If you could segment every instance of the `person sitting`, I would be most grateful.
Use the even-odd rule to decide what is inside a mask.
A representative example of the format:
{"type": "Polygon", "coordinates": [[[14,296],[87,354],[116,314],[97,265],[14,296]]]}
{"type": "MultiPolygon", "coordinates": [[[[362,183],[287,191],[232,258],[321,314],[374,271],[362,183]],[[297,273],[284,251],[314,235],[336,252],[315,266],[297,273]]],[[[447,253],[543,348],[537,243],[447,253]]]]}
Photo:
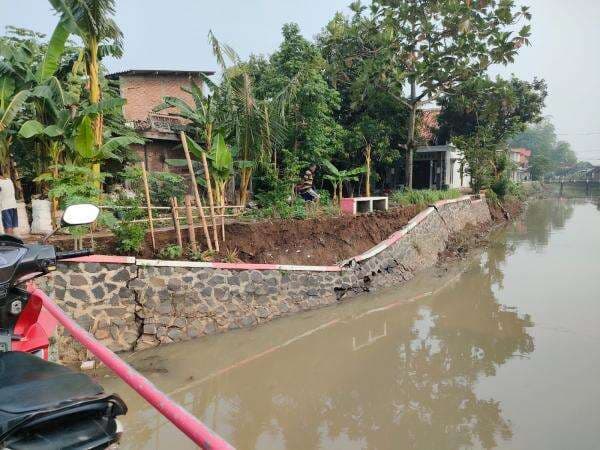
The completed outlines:
{"type": "Polygon", "coordinates": [[[312,202],[318,200],[320,196],[314,189],[313,185],[314,181],[314,177],[317,167],[317,165],[313,163],[309,167],[304,174],[301,184],[297,188],[298,194],[307,202],[312,202]]]}

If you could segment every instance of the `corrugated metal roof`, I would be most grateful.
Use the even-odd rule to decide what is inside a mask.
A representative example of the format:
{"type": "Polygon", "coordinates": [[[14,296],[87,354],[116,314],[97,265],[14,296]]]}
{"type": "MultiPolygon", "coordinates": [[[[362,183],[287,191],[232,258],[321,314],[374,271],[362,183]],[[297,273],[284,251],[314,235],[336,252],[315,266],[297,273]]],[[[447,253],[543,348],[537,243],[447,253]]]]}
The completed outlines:
{"type": "Polygon", "coordinates": [[[150,69],[132,69],[123,71],[116,72],[106,75],[106,78],[111,79],[117,79],[125,75],[129,75],[133,76],[138,75],[173,75],[190,76],[197,75],[200,73],[207,75],[212,75],[216,72],[212,71],[205,71],[183,70],[168,70],[162,69],[158,70],[150,69]]]}

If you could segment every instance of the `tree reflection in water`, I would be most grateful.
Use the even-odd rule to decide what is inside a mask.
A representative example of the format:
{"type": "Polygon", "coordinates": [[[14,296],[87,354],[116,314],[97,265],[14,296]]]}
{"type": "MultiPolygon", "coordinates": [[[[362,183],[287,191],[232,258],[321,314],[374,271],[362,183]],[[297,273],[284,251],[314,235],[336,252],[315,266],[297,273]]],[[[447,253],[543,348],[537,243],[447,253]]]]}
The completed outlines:
{"type": "MultiPolygon", "coordinates": [[[[322,448],[341,448],[449,450],[475,446],[494,448],[499,439],[511,439],[511,426],[502,415],[501,405],[493,399],[478,398],[474,389],[479,378],[494,376],[498,368],[512,358],[531,353],[534,349],[533,339],[527,332],[532,325],[530,318],[502,307],[495,298],[492,287],[502,281],[501,265],[511,248],[506,245],[495,245],[482,261],[475,261],[457,281],[428,300],[401,306],[343,322],[200,385],[177,399],[189,404],[195,414],[241,449],[264,448],[311,449],[322,448]]],[[[153,427],[148,421],[151,411],[145,411],[129,429],[135,435],[126,440],[138,443],[134,448],[156,448],[154,441],[164,426],[153,427]]],[[[553,215],[556,221],[564,220],[569,211],[565,208],[553,215]]],[[[536,235],[532,238],[534,243],[546,237],[536,235]]]]}
{"type": "Polygon", "coordinates": [[[547,246],[552,230],[559,230],[564,229],[567,221],[573,216],[575,204],[578,200],[556,199],[550,199],[534,202],[528,207],[527,212],[519,222],[525,227],[525,233],[522,234],[522,239],[526,240],[535,248],[541,248],[547,246]]]}

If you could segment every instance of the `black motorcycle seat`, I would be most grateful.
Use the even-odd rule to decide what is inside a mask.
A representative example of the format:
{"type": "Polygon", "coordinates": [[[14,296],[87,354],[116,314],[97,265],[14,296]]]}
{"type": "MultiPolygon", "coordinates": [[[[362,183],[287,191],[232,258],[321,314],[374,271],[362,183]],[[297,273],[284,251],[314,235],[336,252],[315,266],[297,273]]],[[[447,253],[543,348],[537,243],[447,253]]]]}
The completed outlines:
{"type": "Polygon", "coordinates": [[[21,352],[0,353],[0,411],[11,414],[19,414],[53,408],[65,403],[91,398],[104,393],[103,389],[87,376],[61,365],[49,362],[30,354],[21,352]]]}

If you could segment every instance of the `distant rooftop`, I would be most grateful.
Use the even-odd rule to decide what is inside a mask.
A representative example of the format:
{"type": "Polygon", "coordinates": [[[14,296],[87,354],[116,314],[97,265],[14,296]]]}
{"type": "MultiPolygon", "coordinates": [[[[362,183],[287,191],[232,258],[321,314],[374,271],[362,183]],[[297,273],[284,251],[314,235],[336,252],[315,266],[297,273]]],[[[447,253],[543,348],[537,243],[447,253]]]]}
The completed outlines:
{"type": "Polygon", "coordinates": [[[209,76],[214,74],[214,71],[201,71],[179,70],[164,70],[142,69],[130,69],[132,70],[127,70],[113,73],[106,75],[106,78],[111,79],[118,79],[122,76],[149,75],[161,75],[166,76],[170,75],[181,76],[193,76],[202,73],[209,76]]]}

